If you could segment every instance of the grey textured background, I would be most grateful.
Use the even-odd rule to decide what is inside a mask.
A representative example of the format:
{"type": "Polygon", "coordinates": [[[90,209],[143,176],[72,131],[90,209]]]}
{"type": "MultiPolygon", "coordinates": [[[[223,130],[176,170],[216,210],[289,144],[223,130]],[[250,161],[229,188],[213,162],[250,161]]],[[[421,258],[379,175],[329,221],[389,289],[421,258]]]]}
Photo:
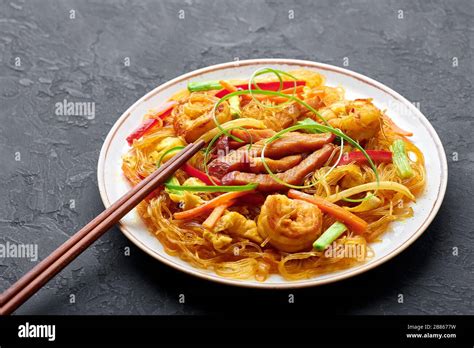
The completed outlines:
{"type": "MultiPolygon", "coordinates": [[[[288,292],[272,292],[233,288],[209,283],[180,273],[154,260],[137,249],[116,228],[109,232],[16,312],[22,314],[190,314],[212,312],[235,313],[244,309],[275,311],[292,308],[308,311],[323,310],[328,313],[365,314],[474,314],[474,234],[473,175],[474,167],[472,114],[473,72],[474,2],[469,0],[408,2],[382,1],[305,2],[281,1],[181,1],[177,2],[125,1],[33,1],[5,0],[0,5],[0,242],[39,244],[39,257],[43,258],[103,209],[96,183],[96,166],[100,148],[105,136],[121,113],[138,98],[159,84],[194,69],[239,58],[283,57],[313,60],[342,66],[344,56],[349,58],[349,68],[385,83],[419,105],[440,135],[447,152],[450,172],[448,191],[440,212],[426,233],[405,252],[386,264],[361,276],[332,285],[295,291],[296,301],[292,306],[287,303],[288,292]],[[83,117],[54,115],[54,103],[64,100],[96,102],[96,117],[92,120],[83,117]],[[178,10],[185,10],[185,20],[178,20],[178,10]],[[125,246],[131,246],[131,256],[124,256],[125,246]],[[177,297],[185,293],[186,303],[180,304],[177,297]],[[70,293],[76,296],[76,304],[69,304],[70,293]],[[404,294],[404,304],[397,303],[398,294],[404,294]],[[289,21],[288,10],[294,10],[295,19],[289,21]],[[459,67],[452,67],[453,56],[458,58],[459,67]],[[130,57],[131,65],[124,67],[124,57],[130,57]],[[69,19],[71,9],[76,10],[76,19],[69,19]],[[404,19],[397,19],[399,9],[404,11],[404,19]],[[21,161],[15,161],[15,152],[21,153],[21,161]],[[458,152],[459,161],[452,160],[453,152],[458,152]],[[21,58],[21,66],[15,66],[16,56],[21,58]],[[459,255],[453,257],[453,247],[458,247],[459,255]],[[70,199],[75,199],[75,209],[70,208],[70,199]]],[[[0,259],[0,291],[5,289],[35,264],[28,259],[0,259]]]]}

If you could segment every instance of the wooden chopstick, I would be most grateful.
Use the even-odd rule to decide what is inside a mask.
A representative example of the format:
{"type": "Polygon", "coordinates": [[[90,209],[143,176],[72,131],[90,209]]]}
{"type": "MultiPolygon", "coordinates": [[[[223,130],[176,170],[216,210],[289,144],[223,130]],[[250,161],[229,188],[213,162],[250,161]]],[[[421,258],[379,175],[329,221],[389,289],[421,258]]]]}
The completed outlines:
{"type": "MultiPolygon", "coordinates": [[[[160,170],[157,170],[139,183],[134,188],[130,190],[118,200],[91,221],[80,230],[72,236],[52,253],[21,278],[12,286],[6,290],[0,299],[0,306],[3,306],[4,303],[9,300],[22,288],[23,288],[48,267],[72,246],[78,242],[108,216],[112,210],[116,210],[132,197],[136,192],[142,189],[146,184],[160,173],[160,170]]],[[[168,163],[171,164],[177,160],[178,156],[174,156],[168,163]]],[[[191,143],[188,147],[192,147],[191,143]]]]}
{"type": "Polygon", "coordinates": [[[21,278],[2,294],[0,298],[0,315],[10,314],[67,265],[137,205],[153,191],[157,188],[205,145],[202,140],[194,144],[190,144],[171,159],[142,181],[71,237],[47,257],[21,278]]]}

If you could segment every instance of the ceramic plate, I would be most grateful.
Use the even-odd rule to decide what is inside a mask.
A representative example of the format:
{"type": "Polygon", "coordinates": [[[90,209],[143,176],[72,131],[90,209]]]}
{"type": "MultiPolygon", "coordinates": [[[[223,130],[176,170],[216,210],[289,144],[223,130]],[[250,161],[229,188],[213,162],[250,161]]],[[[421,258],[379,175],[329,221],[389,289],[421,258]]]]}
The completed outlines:
{"type": "Polygon", "coordinates": [[[180,271],[209,280],[236,286],[267,288],[294,288],[320,285],[348,278],[369,270],[385,262],[404,250],[418,238],[427,228],[437,213],[444,197],[447,183],[447,163],[444,149],[436,132],[420,111],[409,101],[388,87],[370,78],[351,71],[330,65],[307,61],[287,59],[257,59],[216,65],[194,71],[178,77],[154,89],[134,103],[117,121],[109,133],[102,147],[98,164],[98,183],[103,204],[107,207],[131,188],[121,172],[121,156],[127,152],[128,148],[125,138],[141,123],[143,115],[150,109],[158,106],[163,103],[177,91],[186,88],[188,81],[196,81],[247,78],[258,68],[270,67],[288,71],[301,68],[317,71],[325,76],[328,86],[341,86],[346,90],[346,99],[365,98],[372,98],[378,108],[387,110],[387,114],[402,128],[414,133],[412,139],[425,155],[426,162],[427,184],[425,191],[413,206],[415,216],[404,221],[392,223],[390,229],[383,236],[383,241],[371,245],[375,253],[375,257],[363,264],[352,268],[299,281],[286,281],[281,276],[273,275],[263,283],[252,279],[246,280],[236,280],[224,278],[210,271],[195,268],[183,261],[166,253],[160,243],[146,228],[135,211],[131,212],[121,220],[119,227],[126,236],[141,249],[158,260],[180,271]]]}

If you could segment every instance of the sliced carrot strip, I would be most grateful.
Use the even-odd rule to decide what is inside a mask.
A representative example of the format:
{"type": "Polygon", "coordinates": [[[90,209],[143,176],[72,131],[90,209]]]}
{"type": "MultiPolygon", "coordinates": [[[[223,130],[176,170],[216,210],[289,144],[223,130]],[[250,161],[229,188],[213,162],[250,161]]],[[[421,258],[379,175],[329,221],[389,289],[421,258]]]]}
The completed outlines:
{"type": "Polygon", "coordinates": [[[202,205],[182,212],[178,212],[173,215],[175,219],[190,219],[203,214],[208,211],[229,201],[241,196],[254,192],[254,190],[250,190],[248,191],[241,191],[229,192],[221,195],[209,201],[202,205]]]}
{"type": "Polygon", "coordinates": [[[212,229],[216,224],[219,219],[223,214],[226,209],[231,206],[235,203],[235,200],[232,200],[225,203],[214,208],[214,209],[210,215],[206,219],[202,224],[202,226],[208,229],[212,229]]]}

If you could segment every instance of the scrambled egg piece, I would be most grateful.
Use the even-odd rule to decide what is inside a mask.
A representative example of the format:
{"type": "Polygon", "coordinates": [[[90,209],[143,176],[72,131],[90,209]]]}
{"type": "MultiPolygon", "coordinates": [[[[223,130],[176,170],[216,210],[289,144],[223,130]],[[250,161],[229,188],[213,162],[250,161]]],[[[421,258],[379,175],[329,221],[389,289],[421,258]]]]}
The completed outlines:
{"type": "MultiPolygon", "coordinates": [[[[176,203],[181,203],[183,210],[188,210],[203,204],[204,200],[198,195],[190,192],[185,190],[177,192],[169,192],[169,196],[172,201],[176,203]]],[[[183,185],[188,186],[201,186],[206,185],[202,181],[193,177],[191,177],[184,181],[183,185]]]]}
{"type": "Polygon", "coordinates": [[[225,231],[231,235],[234,235],[246,238],[253,241],[257,243],[262,243],[263,241],[262,237],[258,234],[257,229],[255,221],[247,219],[242,215],[237,212],[228,212],[222,216],[217,223],[214,229],[214,232],[218,232],[225,231]]]}
{"type": "Polygon", "coordinates": [[[172,201],[176,203],[181,203],[182,205],[183,210],[186,210],[191,209],[203,204],[204,202],[201,197],[198,196],[187,191],[183,191],[183,193],[181,194],[173,193],[169,193],[169,196],[172,201]]]}
{"type": "Polygon", "coordinates": [[[227,247],[232,242],[232,238],[224,234],[212,232],[210,231],[205,231],[202,236],[213,244],[214,248],[219,249],[221,249],[227,247]]]}
{"type": "MultiPolygon", "coordinates": [[[[157,163],[165,152],[175,147],[181,146],[185,145],[184,141],[178,137],[166,137],[156,146],[155,150],[150,153],[149,156],[150,161],[157,163]]],[[[165,162],[177,153],[172,152],[163,157],[162,161],[165,162]]]]}
{"type": "Polygon", "coordinates": [[[202,181],[199,179],[195,177],[190,177],[183,182],[183,186],[205,186],[206,184],[202,181]]]}

